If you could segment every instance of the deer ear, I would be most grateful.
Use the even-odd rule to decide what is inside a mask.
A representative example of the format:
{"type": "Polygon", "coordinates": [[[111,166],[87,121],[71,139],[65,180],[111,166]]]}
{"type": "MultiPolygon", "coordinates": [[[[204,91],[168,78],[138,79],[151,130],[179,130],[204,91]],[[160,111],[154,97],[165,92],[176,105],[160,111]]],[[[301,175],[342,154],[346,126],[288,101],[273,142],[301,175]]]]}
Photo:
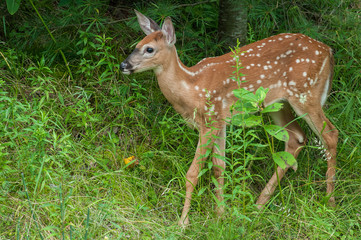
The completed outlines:
{"type": "Polygon", "coordinates": [[[141,28],[146,35],[148,35],[153,32],[161,30],[161,29],[157,23],[153,20],[147,17],[136,10],[134,10],[136,14],[138,21],[139,24],[141,28]]]}
{"type": "Polygon", "coordinates": [[[163,35],[164,33],[168,44],[170,45],[174,45],[176,41],[176,37],[174,27],[173,25],[170,17],[167,17],[164,22],[162,26],[162,29],[163,35]]]}

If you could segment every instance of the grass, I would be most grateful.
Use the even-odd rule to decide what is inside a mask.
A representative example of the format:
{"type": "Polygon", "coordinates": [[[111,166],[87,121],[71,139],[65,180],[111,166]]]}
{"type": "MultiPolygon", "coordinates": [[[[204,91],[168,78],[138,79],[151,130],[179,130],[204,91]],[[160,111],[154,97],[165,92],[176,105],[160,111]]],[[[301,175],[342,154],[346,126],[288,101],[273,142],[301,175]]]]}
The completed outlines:
{"type": "MultiPolygon", "coordinates": [[[[196,149],[197,132],[189,128],[183,119],[170,106],[160,92],[154,75],[148,72],[127,77],[119,73],[119,65],[140,38],[139,29],[135,30],[134,19],[110,24],[112,14],[106,14],[106,5],[90,1],[88,5],[60,6],[53,11],[44,3],[33,2],[56,40],[54,44],[29,3],[24,1],[25,7],[12,17],[5,15],[5,30],[1,33],[4,40],[0,45],[0,220],[0,239],[312,239],[360,239],[361,212],[360,103],[360,10],[353,1],[308,4],[311,1],[277,4],[250,1],[249,42],[281,32],[303,32],[330,45],[335,51],[335,74],[333,88],[325,108],[326,114],[340,131],[338,149],[337,178],[335,195],[337,204],[335,208],[327,207],[325,176],[327,165],[313,142],[314,136],[301,120],[309,141],[299,157],[297,172],[289,171],[281,183],[282,193],[277,189],[267,208],[259,211],[252,204],[274,171],[274,166],[267,151],[256,146],[247,148],[247,153],[254,156],[247,166],[248,178],[244,180],[244,175],[228,170],[234,181],[225,193],[232,194],[238,180],[244,184],[246,193],[236,193],[227,203],[226,213],[220,219],[215,216],[214,186],[210,171],[203,175],[195,191],[190,216],[191,224],[186,230],[177,226],[185,195],[185,176],[196,149]],[[139,165],[128,168],[122,159],[133,156],[139,160],[139,165]],[[73,81],[57,49],[62,49],[73,75],[73,81]]],[[[182,3],[164,4],[137,6],[146,14],[161,21],[163,13],[172,13],[176,22],[179,54],[189,66],[205,57],[220,54],[220,43],[214,44],[216,33],[217,6],[213,3],[177,7],[182,3]],[[198,47],[196,39],[205,39],[198,47]]],[[[229,134],[227,146],[241,147],[242,143],[229,134]]],[[[242,163],[244,158],[237,154],[227,153],[228,157],[242,163]]],[[[264,135],[258,133],[262,143],[266,144],[264,135]]],[[[276,149],[283,149],[282,143],[276,142],[276,149]]]]}

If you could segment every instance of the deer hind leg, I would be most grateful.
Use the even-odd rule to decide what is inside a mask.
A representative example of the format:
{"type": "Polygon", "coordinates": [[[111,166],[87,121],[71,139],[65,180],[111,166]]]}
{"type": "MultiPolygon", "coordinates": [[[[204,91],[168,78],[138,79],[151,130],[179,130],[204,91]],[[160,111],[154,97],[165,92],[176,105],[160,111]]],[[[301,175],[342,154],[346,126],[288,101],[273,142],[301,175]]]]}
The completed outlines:
{"type": "Polygon", "coordinates": [[[308,112],[305,105],[303,108],[294,108],[299,115],[307,112],[308,113],[304,118],[310,127],[320,139],[325,149],[325,156],[327,160],[328,169],[326,173],[327,193],[329,197],[329,205],[334,206],[335,204],[335,199],[332,195],[335,187],[335,175],[336,159],[338,136],[338,131],[330,121],[326,117],[322,109],[321,105],[313,106],[308,112]]]}
{"type": "MultiPolygon", "coordinates": [[[[277,125],[281,126],[285,126],[286,124],[290,123],[286,128],[289,135],[289,140],[285,144],[285,151],[290,152],[296,159],[302,147],[306,144],[306,137],[303,131],[299,125],[295,120],[294,122],[294,117],[292,112],[288,103],[284,103],[284,108],[278,112],[269,114],[277,125]]],[[[278,184],[277,175],[280,182],[290,166],[287,166],[285,170],[277,166],[277,169],[261,193],[256,203],[260,209],[267,203],[274,192],[278,184]]]]}
{"type": "Polygon", "coordinates": [[[189,224],[188,212],[190,210],[192,194],[196,185],[198,181],[198,176],[201,168],[206,158],[205,156],[208,148],[212,148],[215,140],[214,136],[218,136],[219,130],[210,129],[203,126],[201,126],[200,131],[198,144],[195,156],[189,169],[186,175],[186,195],[183,209],[181,217],[178,223],[181,227],[189,224]]]}
{"type": "MultiPolygon", "coordinates": [[[[215,190],[217,199],[218,199],[218,203],[222,203],[223,201],[223,188],[224,182],[223,173],[225,169],[226,165],[224,160],[225,154],[226,129],[225,125],[219,132],[219,133],[216,139],[215,138],[215,143],[213,147],[213,152],[215,156],[213,156],[212,161],[214,166],[213,169],[215,177],[218,183],[218,187],[217,185],[215,190]]],[[[217,215],[221,215],[224,211],[224,207],[223,206],[218,204],[217,208],[216,209],[217,215]]]]}

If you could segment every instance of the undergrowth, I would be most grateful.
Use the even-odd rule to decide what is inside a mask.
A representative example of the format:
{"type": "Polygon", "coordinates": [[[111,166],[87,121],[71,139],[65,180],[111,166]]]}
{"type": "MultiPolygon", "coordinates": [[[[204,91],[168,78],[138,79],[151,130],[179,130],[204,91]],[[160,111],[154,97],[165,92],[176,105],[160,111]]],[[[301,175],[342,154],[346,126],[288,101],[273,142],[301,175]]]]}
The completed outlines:
{"type": "MultiPolygon", "coordinates": [[[[246,1],[249,11],[248,42],[250,43],[280,32],[302,32],[333,47],[335,58],[335,72],[332,90],[325,107],[326,114],[340,132],[337,157],[336,208],[327,207],[325,176],[327,165],[314,141],[315,137],[303,122],[299,121],[308,136],[307,147],[298,155],[298,172],[288,172],[266,209],[243,208],[243,194],[253,203],[275,169],[269,151],[256,144],[247,148],[246,154],[253,157],[243,170],[235,173],[230,172],[226,192],[230,196],[240,190],[245,192],[228,199],[226,214],[220,218],[215,217],[214,185],[210,172],[203,175],[195,191],[190,214],[192,224],[185,230],[176,225],[183,206],[185,191],[185,175],[196,148],[197,135],[166,101],[159,90],[155,76],[149,72],[128,76],[120,74],[119,66],[142,37],[131,9],[136,8],[159,23],[170,14],[176,26],[178,55],[188,67],[205,57],[222,54],[222,43],[217,41],[218,6],[216,1],[201,2],[183,1],[115,5],[113,1],[33,1],[56,41],[52,40],[30,2],[23,0],[20,9],[12,16],[6,12],[6,3],[0,3],[0,10],[3,14],[0,32],[0,220],[0,239],[244,239],[356,239],[360,237],[361,212],[360,187],[361,182],[360,135],[361,30],[360,5],[355,1],[246,1]],[[133,156],[137,164],[126,164],[123,160],[133,156]],[[65,65],[60,50],[64,53],[69,69],[65,65]],[[237,187],[237,181],[243,181],[242,188],[237,187]]],[[[246,158],[233,150],[245,143],[231,136],[227,141],[227,157],[243,164],[246,158]]],[[[262,145],[267,144],[264,132],[256,135],[262,145]]],[[[276,151],[283,151],[283,142],[274,141],[276,151]]],[[[267,125],[269,120],[266,115],[263,119],[267,125]]],[[[237,133],[238,129],[232,128],[231,132],[237,133]]]]}

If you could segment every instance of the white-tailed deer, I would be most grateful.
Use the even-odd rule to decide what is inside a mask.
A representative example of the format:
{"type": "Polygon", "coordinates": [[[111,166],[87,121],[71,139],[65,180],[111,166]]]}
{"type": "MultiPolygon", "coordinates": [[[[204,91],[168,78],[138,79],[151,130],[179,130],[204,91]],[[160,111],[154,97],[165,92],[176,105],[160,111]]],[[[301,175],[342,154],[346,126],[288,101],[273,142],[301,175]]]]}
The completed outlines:
{"type": "MultiPolygon", "coordinates": [[[[285,145],[285,151],[291,153],[296,158],[306,141],[305,133],[294,119],[294,115],[291,109],[299,116],[306,114],[304,119],[321,140],[326,151],[328,169],[326,173],[327,193],[329,197],[329,203],[333,206],[335,200],[332,194],[334,190],[336,158],[336,150],[338,138],[338,131],[325,116],[322,107],[325,103],[331,88],[333,73],[333,59],[332,50],[326,45],[302,34],[282,33],[242,47],[240,57],[243,66],[241,87],[253,91],[262,86],[270,89],[265,100],[265,106],[275,102],[284,102],[284,108],[278,112],[270,114],[275,123],[281,126],[287,125],[286,129],[289,135],[289,140],[285,145]]],[[[235,63],[231,52],[218,57],[206,58],[193,67],[186,67],[178,58],[175,46],[176,39],[175,32],[171,19],[167,16],[161,28],[151,19],[136,11],[137,18],[141,28],[147,36],[137,44],[136,48],[120,66],[123,73],[128,74],[152,69],[156,74],[160,88],[167,99],[184,118],[196,124],[199,130],[199,140],[195,156],[186,176],[186,196],[183,210],[179,223],[183,225],[188,224],[188,213],[190,208],[192,193],[197,183],[197,177],[207,148],[212,148],[216,155],[224,156],[226,132],[226,122],[223,120],[230,116],[230,107],[237,100],[231,92],[239,86],[231,78],[235,63]],[[206,105],[210,99],[212,106],[206,105]],[[209,124],[210,116],[213,121],[209,124]],[[208,115],[212,111],[212,116],[208,115]]],[[[279,166],[258,198],[257,204],[262,207],[269,200],[277,185],[277,176],[281,180],[289,167],[284,170],[279,166]]],[[[219,184],[216,194],[217,198],[222,201],[222,188],[224,180],[222,176],[225,166],[224,161],[213,157],[214,169],[214,173],[219,184]]],[[[218,206],[217,213],[221,214],[224,210],[218,206]]]]}

